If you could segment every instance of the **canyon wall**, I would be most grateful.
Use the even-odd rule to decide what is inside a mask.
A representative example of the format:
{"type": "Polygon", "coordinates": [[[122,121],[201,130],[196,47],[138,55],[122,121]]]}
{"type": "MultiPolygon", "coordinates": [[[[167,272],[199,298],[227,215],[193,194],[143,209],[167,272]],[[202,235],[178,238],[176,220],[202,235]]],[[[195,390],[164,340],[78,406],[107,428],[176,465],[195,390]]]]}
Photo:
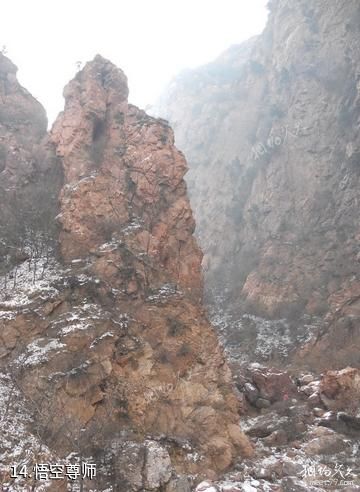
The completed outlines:
{"type": "Polygon", "coordinates": [[[17,68],[7,57],[0,53],[0,216],[0,273],[4,273],[20,259],[26,259],[29,253],[41,248],[46,243],[54,245],[53,239],[56,233],[55,219],[58,203],[58,196],[62,183],[62,171],[56,160],[53,150],[47,141],[47,120],[44,108],[19,83],[16,78],[17,68]]]}
{"type": "MultiPolygon", "coordinates": [[[[197,69],[185,71],[171,82],[153,112],[169,120],[175,131],[176,143],[185,154],[191,168],[186,178],[197,225],[197,235],[204,252],[205,283],[209,305],[217,317],[222,309],[225,313],[218,325],[224,327],[224,317],[230,315],[242,329],[243,336],[234,341],[239,351],[256,351],[252,329],[265,332],[264,338],[278,337],[272,355],[276,358],[281,350],[280,346],[288,339],[287,357],[294,347],[306,346],[299,360],[319,367],[330,362],[336,366],[358,362],[360,299],[359,205],[360,147],[359,129],[360,99],[360,7],[356,0],[334,2],[294,0],[269,1],[269,20],[263,33],[238,46],[233,46],[213,62],[197,69]],[[277,320],[278,325],[264,325],[264,320],[277,320]],[[243,312],[253,317],[239,320],[243,312]]],[[[224,328],[225,338],[230,345],[238,330],[233,322],[230,328],[224,328]]]]}

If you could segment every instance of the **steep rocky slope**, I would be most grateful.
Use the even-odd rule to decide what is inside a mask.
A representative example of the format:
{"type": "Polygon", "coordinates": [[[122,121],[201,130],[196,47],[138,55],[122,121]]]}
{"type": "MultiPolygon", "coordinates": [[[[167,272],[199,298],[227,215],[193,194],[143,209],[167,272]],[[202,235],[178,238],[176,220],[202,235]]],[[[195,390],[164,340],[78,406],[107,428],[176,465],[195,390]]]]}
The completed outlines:
{"type": "Polygon", "coordinates": [[[360,268],[359,238],[360,102],[360,7],[358,0],[331,2],[319,0],[310,3],[304,0],[274,0],[269,3],[270,14],[267,26],[262,34],[239,46],[234,46],[211,64],[181,74],[170,84],[154,112],[169,120],[174,129],[177,144],[187,157],[190,169],[187,179],[197,225],[197,234],[205,254],[204,261],[206,287],[215,315],[224,309],[224,314],[219,321],[228,342],[255,359],[265,353],[265,357],[286,358],[293,349],[309,342],[298,361],[322,368],[359,362],[360,268]],[[270,324],[261,318],[281,320],[270,324]],[[249,313],[251,318],[241,318],[241,313],[249,313]]]}
{"type": "MultiPolygon", "coordinates": [[[[98,55],[65,88],[65,109],[39,147],[28,144],[38,159],[44,158],[43,166],[65,182],[50,181],[54,189],[58,186],[59,202],[55,211],[47,201],[49,213],[57,214],[58,230],[51,230],[53,242],[58,238],[58,245],[36,249],[37,257],[29,253],[30,242],[16,247],[15,266],[9,264],[0,284],[0,345],[1,389],[5,402],[1,424],[8,441],[14,443],[28,432],[13,454],[9,445],[1,447],[1,478],[6,490],[21,490],[32,485],[33,476],[26,481],[9,477],[11,463],[32,466],[35,462],[92,461],[98,465],[98,477],[85,486],[96,490],[143,491],[148,490],[189,491],[188,478],[214,477],[231,464],[236,455],[251,456],[254,448],[239,427],[239,405],[223,353],[201,305],[201,253],[193,236],[194,223],[183,178],[187,168],[183,154],[175,148],[172,130],[166,122],[152,118],[127,102],[128,89],[125,74],[98,55]],[[14,429],[14,415],[19,415],[19,434],[14,429]]],[[[66,482],[35,483],[37,490],[66,490],[66,482]]],[[[33,138],[25,126],[17,130],[9,127],[8,138],[33,138]]],[[[37,104],[14,82],[14,107],[23,95],[38,109],[37,104]]],[[[35,229],[33,236],[38,239],[40,229],[35,229]]],[[[42,126],[36,138],[44,137],[42,126]]],[[[13,188],[20,188],[16,177],[13,188]]]]}

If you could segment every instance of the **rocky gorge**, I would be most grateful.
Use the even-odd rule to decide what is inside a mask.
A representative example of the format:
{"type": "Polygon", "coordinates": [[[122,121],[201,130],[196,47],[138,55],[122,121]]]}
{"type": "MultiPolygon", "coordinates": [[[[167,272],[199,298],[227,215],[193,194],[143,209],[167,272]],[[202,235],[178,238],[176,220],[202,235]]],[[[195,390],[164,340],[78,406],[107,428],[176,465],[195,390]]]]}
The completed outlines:
{"type": "MultiPolygon", "coordinates": [[[[99,55],[81,70],[65,89],[65,108],[48,134],[44,133],[46,122],[34,136],[29,131],[32,119],[43,117],[43,109],[16,83],[14,66],[5,57],[1,57],[3,87],[2,112],[9,117],[3,124],[3,186],[11,199],[21,200],[25,207],[9,207],[9,220],[4,216],[0,341],[3,406],[2,482],[4,490],[31,490],[38,484],[9,476],[15,459],[19,466],[44,459],[64,461],[68,455],[91,459],[101,468],[97,481],[87,485],[100,490],[184,490],[190,475],[202,474],[214,476],[229,467],[235,455],[251,456],[254,448],[239,426],[239,406],[228,367],[213,328],[208,323],[201,301],[201,253],[193,236],[194,224],[183,178],[186,168],[184,156],[174,147],[172,130],[165,121],[153,119],[127,102],[127,81],[124,73],[99,55]],[[14,419],[24,435],[18,443],[13,425],[14,419]],[[49,201],[44,203],[39,192],[43,188],[49,201]]],[[[66,490],[67,482],[50,482],[35,490],[66,490]]]]}
{"type": "Polygon", "coordinates": [[[185,71],[173,79],[152,112],[169,120],[175,131],[176,143],[184,153],[189,163],[187,182],[197,225],[196,233],[204,253],[203,262],[207,303],[226,343],[247,361],[276,360],[279,365],[293,361],[316,370],[336,368],[359,363],[359,152],[359,65],[360,61],[359,4],[356,0],[330,2],[323,0],[276,0],[268,3],[269,20],[263,33],[239,45],[234,45],[213,62],[195,69],[185,71]]]}
{"type": "Polygon", "coordinates": [[[360,440],[359,225],[360,6],[357,0],[326,1],[270,0],[268,24],[262,34],[229,49],[214,62],[176,76],[150,115],[128,102],[128,85],[125,73],[100,54],[82,67],[64,89],[65,106],[49,131],[44,107],[17,81],[17,67],[0,52],[0,488],[5,492],[316,492],[360,490],[359,445],[360,440]]]}

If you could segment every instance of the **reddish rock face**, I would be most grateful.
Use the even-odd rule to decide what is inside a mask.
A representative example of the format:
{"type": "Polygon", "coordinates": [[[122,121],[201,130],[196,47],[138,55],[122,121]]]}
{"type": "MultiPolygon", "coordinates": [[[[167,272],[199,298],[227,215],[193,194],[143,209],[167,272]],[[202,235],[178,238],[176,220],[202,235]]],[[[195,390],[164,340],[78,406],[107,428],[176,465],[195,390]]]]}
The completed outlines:
{"type": "MultiPolygon", "coordinates": [[[[51,132],[51,140],[55,145],[57,155],[62,158],[66,184],[61,196],[61,252],[66,261],[86,255],[111,239],[115,235],[126,243],[131,241],[133,246],[137,248],[137,255],[145,255],[162,270],[158,273],[147,272],[150,277],[147,282],[170,275],[172,281],[186,288],[194,289],[193,295],[199,296],[201,285],[200,267],[202,255],[193,237],[194,222],[186,193],[186,188],[183,178],[187,168],[183,155],[174,146],[173,132],[166,122],[149,117],[145,113],[127,102],[128,89],[125,75],[111,63],[98,56],[89,64],[69,83],[64,92],[66,103],[64,113],[60,115],[51,132]]],[[[130,279],[128,288],[133,294],[140,287],[134,277],[130,279]]],[[[112,272],[102,272],[111,279],[112,272]]]]}
{"type": "Polygon", "coordinates": [[[253,382],[259,390],[260,397],[267,399],[272,402],[286,400],[296,395],[298,393],[295,385],[288,374],[273,368],[255,367],[249,367],[248,372],[251,377],[253,382]]]}
{"type": "Polygon", "coordinates": [[[329,369],[329,367],[339,369],[348,365],[353,366],[357,366],[359,361],[360,335],[358,328],[360,313],[360,284],[356,276],[348,279],[344,284],[342,289],[329,296],[330,310],[324,318],[324,328],[321,335],[311,340],[300,349],[296,356],[296,363],[301,365],[306,364],[323,371],[329,369]]]}
{"type": "Polygon", "coordinates": [[[320,382],[320,396],[327,407],[331,410],[346,410],[355,414],[358,412],[360,401],[360,370],[355,368],[348,367],[339,371],[327,371],[323,376],[320,382]]]}
{"type": "MultiPolygon", "coordinates": [[[[107,60],[97,55],[65,88],[66,103],[49,136],[48,142],[63,170],[65,184],[60,192],[59,235],[60,262],[42,260],[43,271],[29,275],[32,265],[25,263],[19,266],[17,274],[19,280],[10,295],[22,303],[10,302],[6,292],[1,291],[2,306],[8,310],[1,318],[0,354],[21,386],[24,397],[41,402],[46,397],[39,419],[47,422],[47,444],[63,455],[72,451],[75,436],[81,435],[86,451],[92,455],[106,452],[121,443],[144,442],[145,437],[166,443],[173,467],[179,472],[198,473],[211,476],[229,466],[236,455],[251,456],[254,448],[239,427],[238,402],[233,389],[230,373],[214,332],[207,320],[201,304],[202,284],[200,271],[201,253],[193,236],[194,223],[183,178],[187,168],[183,155],[175,148],[172,130],[164,121],[152,118],[127,102],[126,75],[107,60]]],[[[137,462],[142,469],[144,448],[134,445],[139,451],[137,462]]],[[[166,472],[168,478],[167,454],[163,452],[166,472]]],[[[123,464],[121,451],[114,459],[123,464]]],[[[121,480],[125,481],[130,478],[124,473],[121,480]]]]}

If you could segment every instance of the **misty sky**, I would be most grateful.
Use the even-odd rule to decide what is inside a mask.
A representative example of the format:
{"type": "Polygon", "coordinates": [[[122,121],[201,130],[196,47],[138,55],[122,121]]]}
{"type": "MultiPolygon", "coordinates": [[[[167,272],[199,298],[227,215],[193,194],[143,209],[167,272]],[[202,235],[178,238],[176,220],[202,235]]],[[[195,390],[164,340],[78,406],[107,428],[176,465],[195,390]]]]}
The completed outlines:
{"type": "Polygon", "coordinates": [[[124,70],[128,77],[130,90],[130,102],[143,107],[154,102],[167,82],[182,69],[189,68],[209,62],[232,44],[240,42],[262,31],[267,17],[266,0],[61,0],[3,0],[1,6],[0,31],[0,47],[6,44],[7,54],[19,68],[18,79],[45,107],[51,122],[63,107],[62,91],[64,86],[75,74],[77,61],[87,62],[98,53],[109,59],[124,70]]]}

